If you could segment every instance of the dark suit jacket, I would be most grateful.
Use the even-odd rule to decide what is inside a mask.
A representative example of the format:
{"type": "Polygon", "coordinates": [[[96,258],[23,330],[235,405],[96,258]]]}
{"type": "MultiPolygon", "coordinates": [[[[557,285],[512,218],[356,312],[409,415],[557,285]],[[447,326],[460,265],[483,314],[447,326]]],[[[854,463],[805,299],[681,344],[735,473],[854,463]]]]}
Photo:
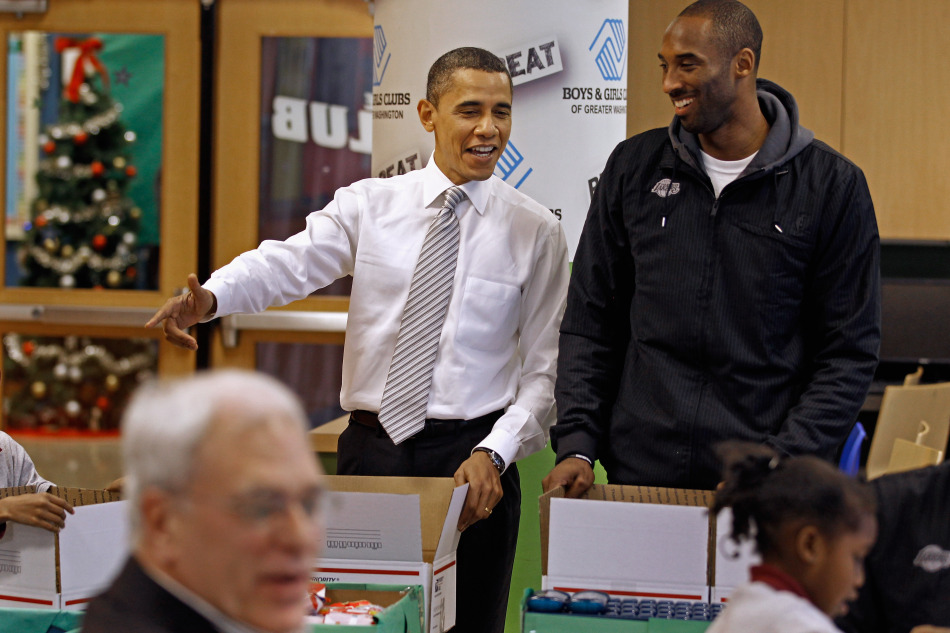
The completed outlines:
{"type": "Polygon", "coordinates": [[[127,631],[139,633],[219,633],[210,622],[152,580],[134,558],[130,557],[119,575],[108,589],[90,602],[83,621],[82,633],[117,633],[127,631]]]}

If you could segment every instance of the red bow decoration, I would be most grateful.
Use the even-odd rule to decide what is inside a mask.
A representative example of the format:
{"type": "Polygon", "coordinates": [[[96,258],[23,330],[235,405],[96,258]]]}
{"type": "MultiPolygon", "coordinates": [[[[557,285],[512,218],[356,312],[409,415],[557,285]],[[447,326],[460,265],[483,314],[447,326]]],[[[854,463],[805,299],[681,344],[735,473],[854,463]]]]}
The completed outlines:
{"type": "Polygon", "coordinates": [[[55,42],[56,51],[60,53],[69,48],[79,48],[80,52],[75,64],[70,81],[65,90],[66,97],[73,103],[79,102],[79,88],[85,78],[85,65],[87,61],[100,73],[104,87],[108,90],[109,84],[109,78],[106,68],[95,55],[95,51],[101,50],[103,46],[102,41],[97,38],[92,38],[82,41],[65,37],[58,37],[55,42]]]}

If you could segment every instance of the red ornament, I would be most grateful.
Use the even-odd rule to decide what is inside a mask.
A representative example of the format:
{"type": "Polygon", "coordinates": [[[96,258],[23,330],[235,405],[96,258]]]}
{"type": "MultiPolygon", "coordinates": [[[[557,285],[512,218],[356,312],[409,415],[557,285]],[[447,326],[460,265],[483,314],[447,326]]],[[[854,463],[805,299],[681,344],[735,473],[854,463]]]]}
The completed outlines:
{"type": "Polygon", "coordinates": [[[132,266],[131,266],[126,269],[125,273],[127,278],[131,280],[131,279],[135,279],[137,272],[136,267],[132,266]]]}
{"type": "Polygon", "coordinates": [[[107,238],[102,234],[98,234],[93,237],[92,241],[92,245],[95,250],[102,250],[106,246],[107,242],[107,238]]]}
{"type": "Polygon", "coordinates": [[[133,177],[137,174],[137,170],[135,166],[131,165],[130,165],[125,168],[125,172],[127,176],[132,177],[133,177]]]}
{"type": "Polygon", "coordinates": [[[41,215],[36,218],[34,223],[38,228],[42,228],[47,225],[48,221],[45,215],[41,215]]]}
{"type": "Polygon", "coordinates": [[[94,161],[91,165],[91,172],[93,176],[101,176],[104,172],[104,166],[102,162],[98,161],[94,161]]]}
{"type": "Polygon", "coordinates": [[[85,143],[88,139],[88,134],[84,132],[80,132],[75,135],[74,140],[76,144],[81,145],[85,143]]]}
{"type": "Polygon", "coordinates": [[[51,140],[44,143],[43,148],[44,152],[48,154],[52,154],[56,149],[56,145],[54,141],[51,140]]]}
{"type": "Polygon", "coordinates": [[[111,405],[110,399],[105,396],[99,396],[96,401],[96,405],[99,409],[104,411],[108,409],[111,405]]]}
{"type": "Polygon", "coordinates": [[[31,356],[35,350],[35,343],[32,341],[24,341],[21,347],[23,352],[27,356],[31,356]]]}

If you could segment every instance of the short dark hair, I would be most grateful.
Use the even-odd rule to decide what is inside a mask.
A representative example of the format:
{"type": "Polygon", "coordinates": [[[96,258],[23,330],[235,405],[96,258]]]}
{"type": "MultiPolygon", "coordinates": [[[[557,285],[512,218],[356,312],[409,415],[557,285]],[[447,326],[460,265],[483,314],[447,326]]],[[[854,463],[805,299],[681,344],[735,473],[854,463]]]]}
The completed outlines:
{"type": "Polygon", "coordinates": [[[763,35],[759,22],[753,12],[743,4],[735,0],[698,0],[685,8],[677,17],[701,17],[710,19],[716,46],[725,58],[731,58],[744,48],[750,48],[755,56],[754,70],[758,70],[760,60],[763,35]]]}
{"type": "Polygon", "coordinates": [[[754,538],[759,553],[764,555],[776,552],[779,545],[777,537],[783,527],[794,521],[801,521],[816,526],[824,536],[833,537],[844,530],[857,531],[864,516],[874,516],[876,502],[872,489],[861,481],[848,476],[824,460],[808,455],[782,458],[768,446],[730,440],[717,446],[716,451],[724,465],[723,482],[716,494],[712,512],[717,513],[725,507],[732,508],[733,518],[731,539],[737,543],[754,538]]]}
{"type": "Polygon", "coordinates": [[[440,98],[450,87],[454,71],[462,69],[472,69],[486,72],[499,73],[504,73],[508,79],[511,88],[511,79],[507,66],[504,61],[489,51],[475,47],[462,47],[450,51],[444,54],[433,63],[428,73],[426,92],[426,100],[437,106],[440,98]]]}

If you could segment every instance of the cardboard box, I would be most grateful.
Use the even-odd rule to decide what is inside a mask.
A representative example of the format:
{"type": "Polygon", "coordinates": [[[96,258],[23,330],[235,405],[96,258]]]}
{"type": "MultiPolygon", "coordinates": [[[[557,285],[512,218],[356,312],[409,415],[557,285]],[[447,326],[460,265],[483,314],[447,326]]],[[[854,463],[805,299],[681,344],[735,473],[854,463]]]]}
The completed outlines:
{"type": "MultiPolygon", "coordinates": [[[[327,603],[352,601],[365,599],[375,604],[386,607],[385,611],[378,615],[376,624],[365,626],[347,626],[344,630],[348,633],[422,633],[424,629],[425,614],[423,604],[423,588],[419,585],[408,586],[398,585],[354,583],[332,583],[327,586],[327,603]]],[[[340,632],[339,625],[331,624],[311,624],[308,629],[314,633],[331,630],[340,632]]]]}
{"type": "Polygon", "coordinates": [[[609,485],[594,485],[582,500],[563,499],[563,489],[541,496],[541,511],[543,587],[574,591],[580,589],[598,589],[617,595],[725,602],[734,589],[749,579],[749,567],[760,562],[753,541],[737,545],[730,538],[732,512],[727,508],[716,519],[707,512],[713,501],[712,491],[609,485]]]}
{"type": "Polygon", "coordinates": [[[370,477],[330,476],[328,482],[330,490],[327,514],[325,518],[326,540],[321,558],[315,562],[314,575],[322,582],[392,583],[417,584],[423,586],[427,633],[441,633],[455,625],[456,550],[460,533],[457,528],[468,485],[457,487],[450,478],[370,477]]]}
{"type": "MultiPolygon", "coordinates": [[[[119,495],[105,491],[73,488],[53,488],[48,491],[74,505],[75,514],[67,516],[65,528],[57,534],[37,527],[8,522],[0,543],[0,606],[21,606],[62,610],[83,608],[94,595],[105,589],[120,569],[129,551],[128,522],[125,501],[119,501],[119,495]]],[[[0,498],[35,492],[35,486],[0,489],[0,498]]]]}
{"type": "Polygon", "coordinates": [[[580,499],[566,499],[562,488],[554,490],[540,497],[542,562],[542,588],[572,592],[585,589],[595,589],[621,596],[651,597],[677,600],[708,601],[710,588],[714,583],[714,559],[711,555],[715,521],[711,520],[708,509],[714,499],[711,491],[596,484],[580,499]]]}

